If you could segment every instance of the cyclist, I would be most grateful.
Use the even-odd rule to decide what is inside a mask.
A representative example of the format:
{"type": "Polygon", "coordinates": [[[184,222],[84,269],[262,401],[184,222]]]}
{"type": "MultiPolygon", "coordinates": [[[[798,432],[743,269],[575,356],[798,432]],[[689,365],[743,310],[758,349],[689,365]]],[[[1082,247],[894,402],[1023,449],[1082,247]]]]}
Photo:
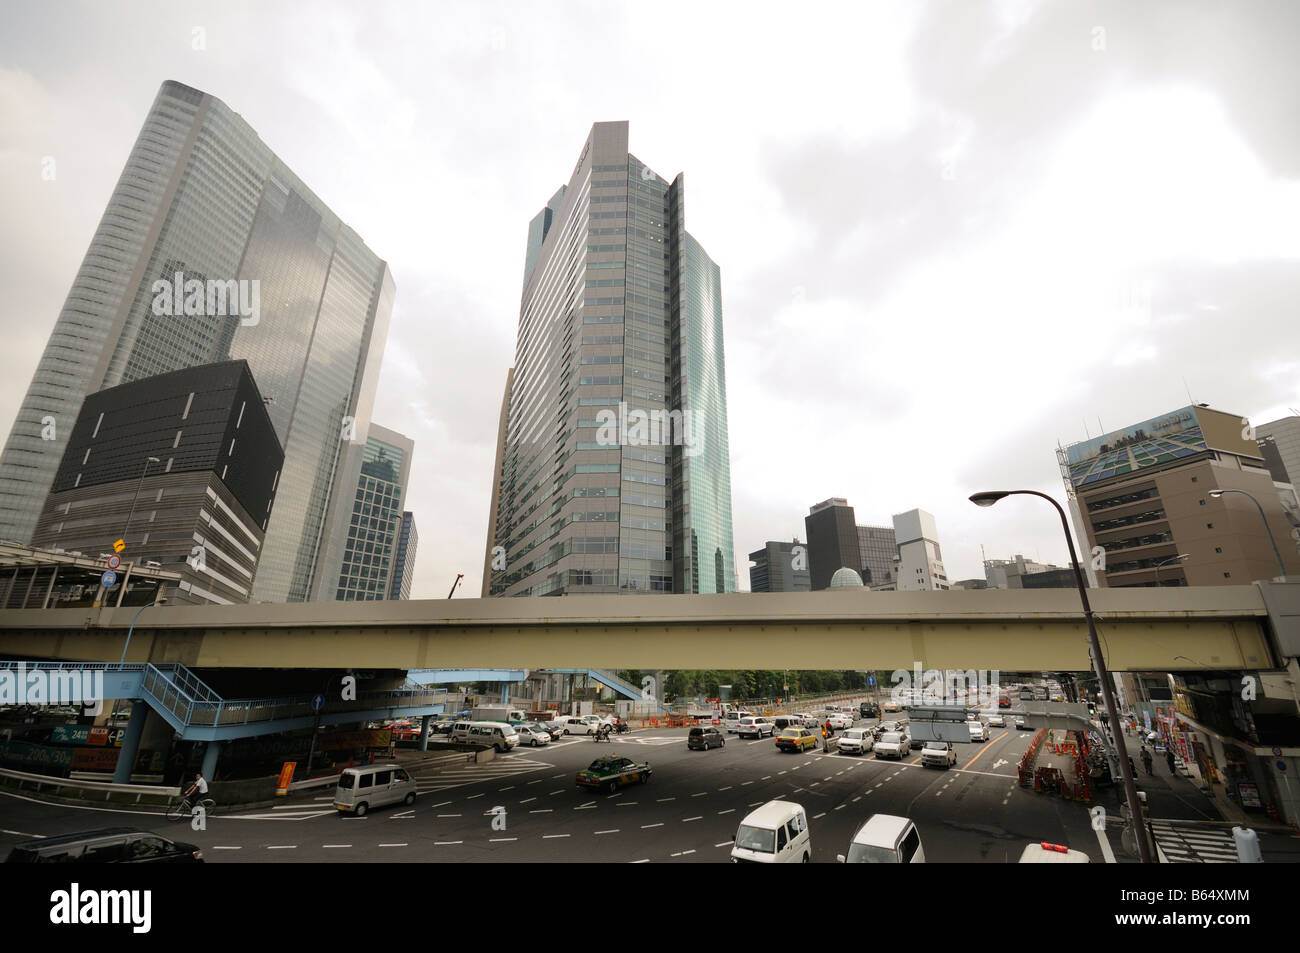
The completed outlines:
{"type": "Polygon", "coordinates": [[[183,797],[190,800],[191,806],[208,795],[208,784],[200,772],[195,772],[194,780],[188,790],[184,793],[183,797]]]}

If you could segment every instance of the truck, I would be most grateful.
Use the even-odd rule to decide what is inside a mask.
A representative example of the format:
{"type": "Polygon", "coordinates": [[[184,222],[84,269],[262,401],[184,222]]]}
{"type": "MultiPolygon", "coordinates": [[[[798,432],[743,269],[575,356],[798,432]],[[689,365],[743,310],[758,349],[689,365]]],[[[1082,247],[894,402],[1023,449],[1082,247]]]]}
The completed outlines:
{"type": "Polygon", "coordinates": [[[471,720],[478,721],[489,721],[502,722],[510,724],[521,724],[529,719],[524,711],[506,706],[477,706],[473,709],[471,720]]]}

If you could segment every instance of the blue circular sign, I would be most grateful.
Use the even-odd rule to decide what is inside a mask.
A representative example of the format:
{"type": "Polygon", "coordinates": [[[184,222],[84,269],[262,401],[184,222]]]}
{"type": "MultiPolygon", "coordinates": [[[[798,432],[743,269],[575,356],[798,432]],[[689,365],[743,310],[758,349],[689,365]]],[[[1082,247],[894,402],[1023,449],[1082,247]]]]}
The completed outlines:
{"type": "Polygon", "coordinates": [[[110,588],[115,585],[117,578],[116,573],[111,570],[106,570],[101,577],[101,584],[106,588],[110,588]]]}
{"type": "Polygon", "coordinates": [[[869,676],[867,681],[869,686],[875,686],[875,680],[874,675],[869,676]]]}
{"type": "Polygon", "coordinates": [[[1276,763],[1277,770],[1284,773],[1287,769],[1287,763],[1283,760],[1277,760],[1276,763]]]}
{"type": "Polygon", "coordinates": [[[323,707],[325,698],[323,694],[317,693],[311,700],[311,706],[313,711],[319,712],[323,707]]]}

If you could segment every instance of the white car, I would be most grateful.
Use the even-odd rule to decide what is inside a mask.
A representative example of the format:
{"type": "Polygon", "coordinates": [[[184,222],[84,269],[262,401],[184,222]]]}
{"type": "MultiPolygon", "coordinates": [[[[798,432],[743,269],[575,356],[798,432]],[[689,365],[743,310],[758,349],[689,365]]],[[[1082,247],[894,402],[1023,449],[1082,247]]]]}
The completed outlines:
{"type": "Polygon", "coordinates": [[[956,753],[951,743],[942,741],[928,741],[922,749],[921,763],[924,768],[932,765],[942,767],[946,769],[956,764],[956,753]]]}
{"type": "Polygon", "coordinates": [[[552,736],[539,725],[520,725],[515,728],[519,736],[519,746],[528,745],[535,747],[550,744],[552,736]]]}
{"type": "Polygon", "coordinates": [[[987,742],[989,737],[988,730],[984,723],[980,721],[971,721],[967,723],[971,742],[987,742]]]}
{"type": "Polygon", "coordinates": [[[568,735],[589,735],[593,733],[593,723],[587,719],[596,720],[594,716],[577,717],[569,716],[559,718],[563,734],[568,735]]]}
{"type": "Polygon", "coordinates": [[[877,759],[888,758],[901,760],[910,750],[910,736],[905,732],[898,732],[894,731],[881,734],[874,744],[874,754],[877,759]]]}
{"type": "Polygon", "coordinates": [[[847,729],[853,727],[853,719],[841,712],[831,712],[826,715],[826,720],[829,721],[834,729],[839,730],[847,729]]]}
{"type": "Polygon", "coordinates": [[[1005,727],[1005,723],[1004,716],[999,712],[993,712],[988,715],[987,724],[990,727],[1005,727]]]}
{"type": "Polygon", "coordinates": [[[746,716],[741,718],[736,730],[739,737],[753,737],[761,739],[764,735],[775,736],[775,724],[767,718],[762,716],[746,716]]]}
{"type": "Polygon", "coordinates": [[[728,711],[723,718],[723,723],[726,733],[737,733],[740,724],[743,719],[750,716],[749,712],[745,711],[728,711]]]}
{"type": "Polygon", "coordinates": [[[842,863],[925,863],[925,856],[918,832],[914,824],[908,819],[891,815],[877,814],[871,816],[856,832],[850,845],[848,855],[839,854],[836,859],[842,863]]]}
{"type": "Polygon", "coordinates": [[[843,753],[863,754],[874,749],[875,741],[875,735],[873,729],[861,728],[849,728],[838,740],[838,750],[843,753]]]}
{"type": "Polygon", "coordinates": [[[820,727],[822,723],[817,717],[810,713],[801,712],[797,713],[797,717],[801,718],[804,727],[809,728],[820,727]]]}

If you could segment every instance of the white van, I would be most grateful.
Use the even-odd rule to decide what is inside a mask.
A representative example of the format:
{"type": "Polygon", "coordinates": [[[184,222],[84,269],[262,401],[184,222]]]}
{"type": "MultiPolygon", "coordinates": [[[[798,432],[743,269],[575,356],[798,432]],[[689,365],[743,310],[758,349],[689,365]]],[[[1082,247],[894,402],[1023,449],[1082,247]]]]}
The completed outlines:
{"type": "Polygon", "coordinates": [[[811,856],[811,843],[806,814],[802,806],[793,802],[773,800],[754,810],[742,820],[735,837],[731,857],[732,863],[808,863],[811,856]]]}
{"type": "Polygon", "coordinates": [[[742,718],[751,716],[748,711],[740,710],[729,710],[724,714],[723,721],[723,725],[726,733],[737,733],[742,718]]]}
{"type": "Polygon", "coordinates": [[[925,863],[925,854],[917,829],[909,819],[885,814],[874,814],[856,832],[850,844],[848,855],[839,854],[836,859],[841,863],[925,863]]]}
{"type": "Polygon", "coordinates": [[[351,812],[357,816],[364,816],[369,809],[395,803],[413,804],[417,795],[416,783],[404,768],[392,763],[386,764],[346,768],[340,773],[334,796],[334,803],[337,810],[351,812]]]}
{"type": "Polygon", "coordinates": [[[467,742],[484,744],[495,748],[500,754],[510,750],[519,744],[519,735],[514,727],[500,722],[475,722],[458,722],[453,727],[449,739],[454,742],[467,742]]]}

